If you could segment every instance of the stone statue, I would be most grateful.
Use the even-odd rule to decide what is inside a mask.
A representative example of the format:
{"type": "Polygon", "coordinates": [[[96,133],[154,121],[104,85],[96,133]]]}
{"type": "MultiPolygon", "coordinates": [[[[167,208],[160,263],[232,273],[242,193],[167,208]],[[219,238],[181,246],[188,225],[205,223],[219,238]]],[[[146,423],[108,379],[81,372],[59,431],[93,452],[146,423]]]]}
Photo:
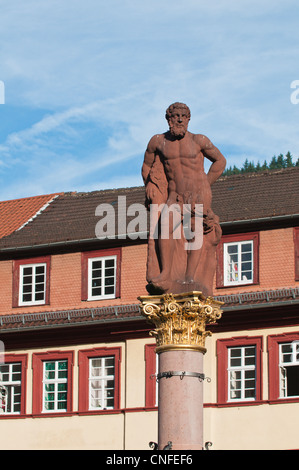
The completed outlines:
{"type": "Polygon", "coordinates": [[[146,191],[146,200],[148,208],[160,206],[161,212],[157,223],[158,237],[149,236],[148,245],[147,278],[149,293],[181,293],[199,289],[205,296],[212,296],[213,290],[213,282],[216,266],[215,252],[222,235],[218,217],[213,213],[211,206],[212,198],[211,185],[219,178],[225,169],[226,161],[221,153],[206,136],[188,132],[188,125],[191,115],[188,106],[182,103],[174,103],[166,110],[166,118],[170,127],[167,132],[153,136],[149,141],[145,154],[142,169],[142,174],[146,191]],[[202,243],[199,248],[195,249],[190,245],[186,245],[183,214],[186,207],[190,222],[189,232],[195,237],[199,226],[202,231],[202,243]],[[204,169],[204,156],[213,163],[206,175],[204,169]],[[168,209],[168,226],[162,216],[164,210],[168,209]],[[173,235],[179,228],[181,237],[173,235]],[[198,219],[201,224],[197,225],[198,219]]]}

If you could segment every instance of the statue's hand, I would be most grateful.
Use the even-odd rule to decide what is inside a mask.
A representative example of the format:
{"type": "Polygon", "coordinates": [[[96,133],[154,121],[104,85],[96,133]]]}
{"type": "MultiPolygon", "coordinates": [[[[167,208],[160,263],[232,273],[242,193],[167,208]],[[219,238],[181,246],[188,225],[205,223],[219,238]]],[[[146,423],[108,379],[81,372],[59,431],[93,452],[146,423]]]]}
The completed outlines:
{"type": "Polygon", "coordinates": [[[153,199],[154,199],[157,193],[157,187],[152,182],[148,182],[148,184],[146,186],[146,196],[150,203],[153,199]]]}
{"type": "Polygon", "coordinates": [[[211,233],[210,240],[213,245],[217,245],[220,241],[222,234],[222,230],[219,223],[219,217],[213,213],[212,209],[208,209],[207,214],[207,216],[204,222],[204,233],[209,234],[207,233],[211,233]]]}

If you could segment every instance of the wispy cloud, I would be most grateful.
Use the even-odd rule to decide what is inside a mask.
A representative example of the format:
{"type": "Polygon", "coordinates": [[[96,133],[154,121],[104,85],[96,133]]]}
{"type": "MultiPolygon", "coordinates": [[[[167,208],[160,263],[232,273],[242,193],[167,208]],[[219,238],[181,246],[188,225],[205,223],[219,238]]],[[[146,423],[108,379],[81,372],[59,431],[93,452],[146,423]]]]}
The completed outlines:
{"type": "Polygon", "coordinates": [[[2,119],[7,119],[11,108],[45,110],[35,122],[23,119],[16,129],[12,129],[0,140],[0,198],[17,197],[55,190],[95,189],[140,181],[140,167],[147,142],[154,133],[166,131],[165,109],[173,101],[184,101],[190,106],[192,114],[189,130],[206,134],[228,156],[228,163],[240,165],[247,158],[263,161],[288,150],[298,155],[297,127],[299,107],[290,103],[290,82],[299,78],[297,66],[299,47],[297,0],[250,1],[218,0],[211,2],[188,0],[181,2],[171,0],[144,2],[137,0],[112,1],[94,0],[52,0],[48,2],[14,0],[2,8],[0,21],[1,63],[0,79],[5,82],[7,104],[0,109],[2,119]]]}

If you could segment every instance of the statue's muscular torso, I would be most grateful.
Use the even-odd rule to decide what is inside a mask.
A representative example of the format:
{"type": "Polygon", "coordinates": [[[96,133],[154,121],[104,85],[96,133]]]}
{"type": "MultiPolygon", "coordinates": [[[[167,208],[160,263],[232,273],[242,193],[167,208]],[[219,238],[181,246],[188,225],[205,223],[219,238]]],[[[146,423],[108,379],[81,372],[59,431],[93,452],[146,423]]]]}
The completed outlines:
{"type": "Polygon", "coordinates": [[[161,134],[156,136],[156,153],[158,153],[164,166],[165,172],[168,182],[168,203],[174,203],[178,196],[182,203],[202,203],[206,208],[210,206],[211,202],[211,188],[204,170],[204,156],[202,152],[204,146],[208,140],[205,136],[193,134],[187,131],[184,137],[180,139],[169,139],[166,134],[161,134]]]}

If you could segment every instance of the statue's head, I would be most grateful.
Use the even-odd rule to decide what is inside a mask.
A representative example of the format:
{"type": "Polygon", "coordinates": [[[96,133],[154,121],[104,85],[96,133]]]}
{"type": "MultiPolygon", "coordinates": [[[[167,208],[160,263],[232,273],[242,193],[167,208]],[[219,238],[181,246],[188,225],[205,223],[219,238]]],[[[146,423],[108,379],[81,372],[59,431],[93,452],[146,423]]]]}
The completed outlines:
{"type": "Polygon", "coordinates": [[[183,137],[187,131],[188,125],[191,115],[189,107],[183,103],[176,102],[172,104],[167,108],[165,116],[168,122],[171,134],[177,137],[183,137]]]}

